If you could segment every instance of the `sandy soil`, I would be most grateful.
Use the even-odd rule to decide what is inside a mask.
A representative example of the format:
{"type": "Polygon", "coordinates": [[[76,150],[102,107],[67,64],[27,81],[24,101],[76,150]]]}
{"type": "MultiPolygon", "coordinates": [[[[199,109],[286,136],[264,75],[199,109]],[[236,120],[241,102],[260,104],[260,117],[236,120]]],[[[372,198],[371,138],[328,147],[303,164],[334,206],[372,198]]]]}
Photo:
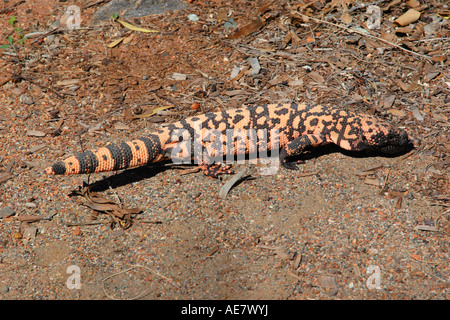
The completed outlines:
{"type": "Polygon", "coordinates": [[[379,28],[369,29],[367,7],[353,0],[325,2],[274,1],[270,8],[263,1],[186,1],[187,9],[127,20],[132,25],[159,31],[155,33],[132,31],[112,20],[95,26],[88,23],[101,4],[94,1],[10,1],[0,5],[1,44],[0,85],[0,299],[449,299],[449,149],[450,84],[449,59],[449,9],[439,1],[376,2],[383,14],[379,28]],[[45,175],[43,169],[57,160],[81,150],[140,136],[162,125],[199,113],[254,104],[291,101],[333,105],[358,112],[373,113],[408,131],[416,149],[396,158],[348,153],[336,148],[322,148],[310,154],[297,172],[281,169],[274,175],[261,175],[259,165],[235,164],[235,172],[247,167],[248,176],[233,187],[225,200],[218,193],[230,175],[220,180],[206,177],[192,167],[155,166],[87,176],[54,177],[45,175]],[[98,182],[91,189],[118,208],[114,213],[89,209],[87,196],[69,196],[73,190],[85,190],[83,182],[98,182]],[[81,7],[81,30],[68,30],[61,18],[70,3],[81,7]],[[422,13],[419,19],[401,27],[393,21],[412,8],[422,13]],[[137,207],[141,213],[131,215],[129,220],[117,218],[118,211],[137,207]],[[257,73],[248,60],[255,57],[261,68],[257,73]],[[188,20],[189,14],[196,14],[198,21],[188,20]],[[122,37],[123,41],[112,47],[107,46],[122,37]],[[158,107],[171,107],[153,113],[158,107]]]}

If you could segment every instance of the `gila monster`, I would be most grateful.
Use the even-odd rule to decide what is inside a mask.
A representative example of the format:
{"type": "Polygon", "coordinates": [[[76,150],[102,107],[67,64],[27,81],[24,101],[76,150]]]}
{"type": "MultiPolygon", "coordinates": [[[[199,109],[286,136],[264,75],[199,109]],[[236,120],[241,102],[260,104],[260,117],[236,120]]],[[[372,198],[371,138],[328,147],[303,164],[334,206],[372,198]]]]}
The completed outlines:
{"type": "Polygon", "coordinates": [[[251,106],[217,112],[211,112],[190,117],[157,129],[151,133],[137,139],[116,144],[112,143],[98,149],[74,155],[45,169],[47,174],[67,175],[111,171],[135,167],[186,156],[190,159],[198,160],[197,163],[207,175],[216,177],[220,174],[230,172],[215,160],[214,153],[223,155],[230,153],[235,155],[252,153],[249,139],[244,137],[239,143],[226,144],[229,131],[242,132],[254,130],[265,130],[267,134],[265,145],[259,143],[258,147],[267,151],[273,148],[272,142],[277,138],[280,163],[288,169],[298,169],[291,157],[300,155],[305,148],[332,143],[346,150],[357,151],[373,150],[380,153],[395,154],[404,151],[411,144],[405,131],[394,127],[383,120],[374,116],[365,114],[357,114],[334,107],[315,105],[288,103],[251,106]],[[200,134],[204,135],[199,146],[211,152],[209,157],[197,152],[188,146],[200,134]],[[183,143],[187,149],[180,148],[183,143]],[[198,154],[204,155],[199,159],[198,154]],[[183,135],[178,132],[188,133],[183,135]]]}

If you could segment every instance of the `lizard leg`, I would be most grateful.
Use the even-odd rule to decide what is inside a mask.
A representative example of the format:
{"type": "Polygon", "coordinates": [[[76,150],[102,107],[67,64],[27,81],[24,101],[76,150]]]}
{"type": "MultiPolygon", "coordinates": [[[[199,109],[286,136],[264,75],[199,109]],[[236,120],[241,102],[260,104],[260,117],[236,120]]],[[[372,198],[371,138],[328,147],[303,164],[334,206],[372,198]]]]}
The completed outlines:
{"type": "Polygon", "coordinates": [[[206,176],[211,176],[209,177],[217,178],[222,174],[230,174],[234,172],[231,169],[231,165],[224,166],[223,167],[221,162],[220,161],[220,157],[215,159],[207,154],[203,154],[202,157],[194,157],[199,167],[206,176]]]}
{"type": "Polygon", "coordinates": [[[295,139],[288,143],[285,147],[280,150],[280,161],[282,166],[288,169],[293,170],[298,170],[298,166],[294,165],[302,161],[289,161],[287,158],[300,155],[304,150],[305,148],[318,146],[326,142],[326,139],[320,136],[311,134],[307,134],[299,137],[295,139]]]}
{"type": "Polygon", "coordinates": [[[204,163],[199,165],[200,169],[202,170],[205,175],[215,178],[218,178],[219,175],[224,174],[229,174],[233,173],[233,172],[230,165],[224,166],[221,165],[221,163],[217,163],[209,164],[204,163]]]}

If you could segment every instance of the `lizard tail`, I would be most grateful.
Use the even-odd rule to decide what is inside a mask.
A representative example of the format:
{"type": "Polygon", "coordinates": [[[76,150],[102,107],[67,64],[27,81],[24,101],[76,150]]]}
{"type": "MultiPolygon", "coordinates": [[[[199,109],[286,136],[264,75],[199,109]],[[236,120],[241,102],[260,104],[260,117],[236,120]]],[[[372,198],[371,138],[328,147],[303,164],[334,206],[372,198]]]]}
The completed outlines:
{"type": "Polygon", "coordinates": [[[45,169],[45,173],[52,175],[63,175],[82,174],[112,171],[140,166],[153,162],[159,161],[158,156],[161,155],[161,143],[158,135],[150,135],[139,139],[118,143],[119,144],[112,143],[100,148],[96,150],[88,151],[71,156],[65,160],[59,161],[53,165],[45,169]]]}

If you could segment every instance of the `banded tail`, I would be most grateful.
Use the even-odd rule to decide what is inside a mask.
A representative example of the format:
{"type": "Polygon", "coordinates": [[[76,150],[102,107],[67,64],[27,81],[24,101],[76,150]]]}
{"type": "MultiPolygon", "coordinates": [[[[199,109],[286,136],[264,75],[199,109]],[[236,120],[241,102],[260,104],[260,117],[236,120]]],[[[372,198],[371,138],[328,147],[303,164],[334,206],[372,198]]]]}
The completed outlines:
{"type": "Polygon", "coordinates": [[[161,142],[158,135],[153,134],[134,140],[123,142],[116,144],[112,143],[98,149],[76,154],[45,169],[46,173],[52,175],[64,175],[92,173],[112,171],[140,166],[153,162],[159,161],[161,157],[161,142]]]}

